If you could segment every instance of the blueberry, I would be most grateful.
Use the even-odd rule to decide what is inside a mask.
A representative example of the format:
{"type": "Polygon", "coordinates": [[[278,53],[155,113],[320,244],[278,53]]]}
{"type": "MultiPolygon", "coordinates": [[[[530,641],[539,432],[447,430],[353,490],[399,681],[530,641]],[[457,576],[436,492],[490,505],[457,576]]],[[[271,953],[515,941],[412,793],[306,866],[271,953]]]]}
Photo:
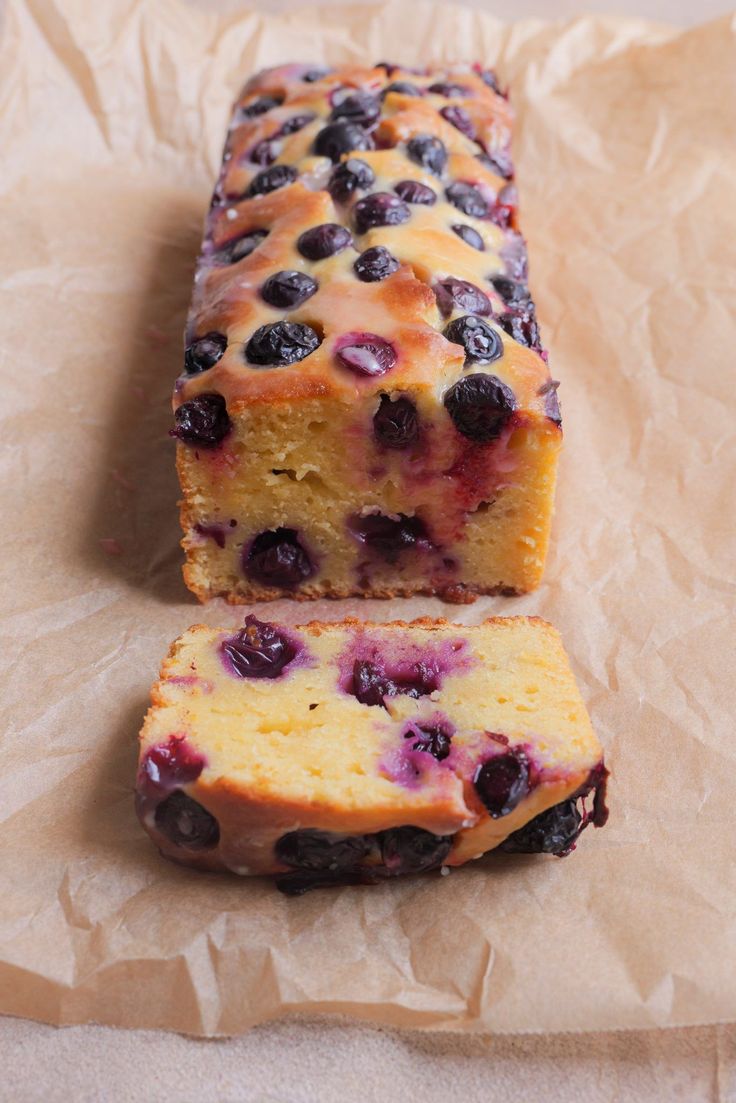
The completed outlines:
{"type": "Polygon", "coordinates": [[[327,187],[328,191],[335,202],[346,203],[356,190],[368,190],[375,183],[375,174],[369,165],[364,161],[358,158],[349,158],[333,168],[327,187]]]}
{"type": "Polygon", "coordinates": [[[393,368],[396,362],[396,354],[394,348],[389,342],[374,334],[366,333],[357,333],[349,342],[340,346],[336,351],[337,359],[341,365],[359,375],[372,376],[381,376],[393,368]]]}
{"type": "Polygon", "coordinates": [[[279,97],[270,95],[263,95],[241,109],[242,116],[248,118],[252,118],[263,114],[275,107],[280,106],[283,102],[283,97],[279,97]]]}
{"type": "Polygon", "coordinates": [[[343,155],[354,151],[367,150],[374,148],[372,140],[365,130],[358,125],[347,120],[343,120],[326,125],[315,138],[314,151],[317,155],[327,157],[336,164],[343,155]]]}
{"type": "Polygon", "coordinates": [[[205,393],[183,403],[175,412],[175,428],[172,432],[179,440],[189,445],[212,446],[219,444],[230,431],[232,427],[227,411],[225,399],[218,393],[205,393]]]}
{"type": "Polygon", "coordinates": [[[297,249],[306,258],[313,261],[324,259],[337,253],[352,244],[352,237],[349,231],[341,225],[333,223],[326,223],[310,228],[301,234],[297,241],[297,249]]]}
{"type": "Polygon", "coordinates": [[[251,181],[245,193],[245,198],[253,197],[270,193],[285,186],[292,184],[298,178],[298,170],[293,166],[282,164],[277,164],[258,173],[251,181]]]}
{"type": "Polygon", "coordinates": [[[154,819],[157,830],[175,845],[191,850],[201,850],[212,849],[219,843],[220,831],[217,819],[199,803],[180,790],[176,790],[155,807],[154,819]]]}
{"type": "Polygon", "coordinates": [[[505,331],[520,344],[537,349],[541,348],[541,339],[538,326],[531,309],[520,312],[512,311],[506,312],[499,316],[498,321],[505,331]]]}
{"type": "Polygon", "coordinates": [[[215,365],[223,356],[228,343],[226,335],[215,331],[211,331],[202,337],[196,339],[185,349],[184,369],[187,374],[196,374],[206,371],[215,365]]]}
{"type": "Polygon", "coordinates": [[[400,267],[399,261],[384,246],[376,246],[365,250],[356,260],[353,267],[359,279],[364,282],[378,282],[388,277],[400,267]]]}
{"type": "Polygon", "coordinates": [[[447,165],[447,153],[444,143],[439,139],[430,135],[420,135],[410,139],[407,144],[407,154],[412,161],[436,175],[441,175],[447,165]]]}
{"type": "Polygon", "coordinates": [[[452,321],[444,330],[444,336],[450,341],[463,347],[466,355],[465,366],[475,363],[482,364],[489,364],[503,356],[503,343],[497,331],[482,319],[473,315],[466,315],[452,321]]]}
{"type": "Polygon", "coordinates": [[[317,281],[306,273],[294,270],[283,270],[272,275],[265,281],[261,288],[261,295],[265,302],[278,309],[288,309],[299,305],[314,294],[318,288],[317,281]]]}
{"type": "Polygon", "coordinates": [[[495,150],[492,156],[485,153],[476,154],[478,160],[496,174],[508,180],[512,179],[514,175],[514,168],[510,153],[506,150],[495,150]]]}
{"type": "Polygon", "coordinates": [[[222,642],[221,649],[228,660],[231,671],[243,678],[262,678],[271,679],[277,677],[296,655],[296,649],[289,639],[274,625],[259,621],[253,614],[246,616],[244,629],[222,642]]]}
{"type": "Polygon", "coordinates": [[[377,97],[368,92],[356,91],[348,94],[335,103],[330,116],[330,123],[342,119],[369,128],[375,123],[380,114],[380,103],[377,97]]]}
{"type": "Polygon", "coordinates": [[[412,749],[416,751],[422,751],[430,754],[440,762],[449,756],[451,748],[452,732],[447,725],[440,723],[431,724],[425,723],[417,723],[412,725],[411,729],[404,734],[404,739],[414,739],[412,749]]]}
{"type": "Polygon", "coordinates": [[[350,520],[349,528],[358,541],[385,559],[392,561],[398,553],[419,546],[427,546],[430,542],[426,526],[419,517],[402,514],[392,517],[377,513],[360,516],[355,514],[350,520]]]}
{"type": "Polygon", "coordinates": [[[255,538],[244,556],[244,569],[247,576],[267,586],[291,588],[306,580],[314,574],[314,567],[307,552],[298,540],[296,530],[287,528],[264,531],[255,538]]]}
{"type": "Polygon", "coordinates": [[[489,205],[477,186],[464,181],[456,181],[447,187],[445,194],[448,201],[463,213],[471,217],[484,218],[489,215],[489,205]]]}
{"type": "Polygon", "coordinates": [[[546,397],[544,407],[546,416],[554,423],[558,425],[562,425],[562,419],[557,392],[559,386],[559,382],[554,380],[550,380],[539,389],[538,394],[546,397]]]}
{"type": "Polygon", "coordinates": [[[249,232],[222,247],[216,254],[215,259],[222,264],[232,264],[244,259],[254,251],[268,235],[268,230],[257,229],[249,232]]]}
{"type": "Polygon", "coordinates": [[[380,832],[379,838],[384,866],[389,874],[394,875],[419,873],[440,866],[449,853],[452,843],[452,836],[439,836],[414,826],[404,826],[380,832]]]}
{"type": "Polygon", "coordinates": [[[434,285],[434,290],[440,312],[444,317],[448,317],[456,310],[461,310],[477,315],[486,315],[491,313],[491,303],[489,298],[480,288],[469,282],[452,277],[448,277],[434,285]]]}
{"type": "Polygon", "coordinates": [[[370,837],[358,835],[342,835],[314,829],[303,829],[290,832],[280,837],[275,844],[275,856],[282,864],[303,870],[335,871],[355,868],[369,852],[372,846],[370,837]]]}
{"type": "Polygon", "coordinates": [[[451,228],[465,243],[479,251],[485,251],[485,245],[482,237],[479,232],[469,225],[463,224],[454,224],[451,228]]]}
{"type": "Polygon", "coordinates": [[[361,199],[355,204],[354,211],[355,226],[359,234],[363,234],[373,227],[389,225],[398,225],[407,221],[410,217],[410,210],[406,203],[393,194],[385,192],[376,192],[361,199]]]}
{"type": "Polygon", "coordinates": [[[572,850],[581,831],[582,817],[577,807],[576,801],[571,799],[556,805],[546,810],[507,837],[500,846],[500,850],[510,853],[546,853],[563,856],[572,850]]]}
{"type": "Polygon", "coordinates": [[[454,105],[444,107],[439,111],[443,118],[472,141],[476,140],[476,128],[471,118],[466,110],[460,106],[454,105]]]}
{"type": "Polygon", "coordinates": [[[305,127],[315,119],[316,115],[312,113],[307,113],[299,115],[295,115],[288,119],[282,124],[277,133],[279,137],[287,136],[299,131],[305,127]]]}
{"type": "Polygon", "coordinates": [[[368,660],[355,660],[351,685],[349,690],[360,703],[370,706],[385,706],[384,698],[403,695],[416,699],[430,694],[438,688],[439,681],[437,672],[423,662],[416,662],[411,669],[394,677],[377,664],[368,660]]]}
{"type": "Polygon", "coordinates": [[[423,93],[421,89],[416,85],[410,82],[404,81],[393,82],[385,87],[382,93],[382,98],[386,96],[390,93],[395,93],[415,97],[420,97],[423,93]]]}
{"type": "Polygon", "coordinates": [[[489,281],[499,296],[508,304],[516,307],[520,304],[526,304],[530,302],[530,295],[528,287],[524,282],[515,280],[503,275],[495,275],[490,277],[489,281]]]}
{"type": "Polygon", "coordinates": [[[449,389],[444,398],[444,404],[457,430],[468,439],[478,442],[488,442],[496,439],[517,407],[516,400],[512,390],[494,375],[480,373],[474,373],[460,380],[449,389]]]}
{"type": "Polygon", "coordinates": [[[467,86],[463,86],[452,82],[440,82],[432,83],[427,90],[428,92],[441,95],[447,98],[463,98],[472,95],[472,91],[467,86]]]}
{"type": "Polygon", "coordinates": [[[312,353],[321,343],[318,334],[308,325],[283,321],[264,325],[258,328],[247,343],[244,356],[249,363],[260,366],[282,366],[299,362],[312,353]]]}
{"type": "Polygon", "coordinates": [[[380,405],[373,418],[373,430],[375,439],[384,447],[395,450],[403,450],[415,442],[419,433],[419,427],[417,410],[413,402],[404,396],[394,400],[384,393],[380,400],[380,405]]]}
{"type": "Polygon", "coordinates": [[[426,185],[417,181],[411,180],[406,180],[398,182],[394,187],[395,192],[405,203],[431,206],[435,204],[437,196],[433,189],[426,185]]]}
{"type": "Polygon", "coordinates": [[[529,764],[526,756],[522,750],[512,750],[495,756],[478,766],[473,776],[473,781],[477,794],[493,819],[500,818],[512,812],[529,791],[529,764]]]}
{"type": "Polygon", "coordinates": [[[506,274],[515,280],[525,281],[528,275],[527,254],[525,242],[521,235],[514,231],[510,231],[507,235],[507,239],[500,251],[500,255],[505,263],[506,274]]]}
{"type": "Polygon", "coordinates": [[[327,68],[314,68],[306,71],[302,74],[301,81],[308,83],[315,83],[322,79],[329,74],[330,70],[327,68]]]}
{"type": "Polygon", "coordinates": [[[483,69],[478,72],[478,75],[483,82],[490,88],[498,94],[502,94],[496,73],[490,69],[483,69]]]}
{"type": "Polygon", "coordinates": [[[254,145],[248,155],[248,159],[254,163],[263,166],[269,166],[275,161],[278,154],[278,144],[274,141],[270,139],[263,139],[254,145]]]}

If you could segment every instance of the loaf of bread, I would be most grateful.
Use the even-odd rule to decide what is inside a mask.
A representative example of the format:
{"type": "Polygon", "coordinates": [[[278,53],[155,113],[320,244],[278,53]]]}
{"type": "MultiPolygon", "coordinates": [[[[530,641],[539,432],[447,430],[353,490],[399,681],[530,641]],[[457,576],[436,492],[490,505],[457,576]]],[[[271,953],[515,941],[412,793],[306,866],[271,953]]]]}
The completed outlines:
{"type": "Polygon", "coordinates": [[[550,377],[527,284],[526,250],[517,228],[516,192],[509,152],[511,112],[491,73],[470,66],[412,72],[385,65],[318,71],[292,65],[263,72],[249,82],[235,106],[197,271],[186,337],[185,365],[174,394],[187,584],[202,600],[218,594],[236,603],[290,596],[298,598],[435,594],[460,603],[480,594],[525,592],[539,583],[547,549],[561,430],[555,383],[550,377]]]}
{"type": "Polygon", "coordinates": [[[277,875],[279,888],[295,894],[320,885],[378,881],[394,875],[460,865],[494,848],[515,852],[569,853],[586,823],[605,823],[603,758],[557,632],[543,620],[522,618],[493,619],[473,628],[429,619],[380,625],[350,620],[337,624],[312,623],[293,629],[247,617],[240,631],[193,627],[174,643],[163,666],[141,734],[136,806],[142,822],[164,855],[202,869],[277,875]]]}

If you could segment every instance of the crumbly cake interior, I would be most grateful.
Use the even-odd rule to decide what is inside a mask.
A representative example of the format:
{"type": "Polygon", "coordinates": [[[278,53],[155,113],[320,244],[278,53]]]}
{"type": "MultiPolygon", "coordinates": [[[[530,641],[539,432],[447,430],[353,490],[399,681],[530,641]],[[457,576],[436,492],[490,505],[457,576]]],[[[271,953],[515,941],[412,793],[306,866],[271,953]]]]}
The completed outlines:
{"type": "Polygon", "coordinates": [[[374,880],[394,874],[461,864],[494,848],[567,854],[588,820],[602,821],[603,758],[557,632],[542,620],[523,618],[494,619],[474,628],[433,621],[379,625],[350,621],[332,625],[316,622],[294,629],[261,622],[251,615],[240,632],[194,627],[174,643],[162,671],[141,736],[137,799],[141,820],[165,855],[207,869],[225,869],[242,874],[278,874],[286,891],[300,891],[321,883],[374,880]],[[584,810],[584,797],[595,792],[595,810],[584,810]]]}
{"type": "Polygon", "coordinates": [[[527,591],[540,580],[548,542],[561,429],[559,410],[527,284],[526,248],[517,228],[516,192],[510,155],[511,112],[489,71],[459,66],[418,73],[381,65],[317,71],[294,65],[266,71],[250,81],[236,103],[200,258],[187,333],[184,371],[177,382],[174,399],[187,584],[202,599],[221,594],[235,603],[269,598],[436,593],[451,601],[470,601],[478,593],[527,591]]]}

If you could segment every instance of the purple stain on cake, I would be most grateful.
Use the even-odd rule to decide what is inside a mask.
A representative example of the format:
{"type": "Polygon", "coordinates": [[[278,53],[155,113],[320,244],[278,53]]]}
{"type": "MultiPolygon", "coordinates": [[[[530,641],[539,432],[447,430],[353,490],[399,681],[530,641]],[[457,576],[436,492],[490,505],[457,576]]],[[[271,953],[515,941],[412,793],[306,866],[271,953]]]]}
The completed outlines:
{"type": "Polygon", "coordinates": [[[526,796],[533,786],[529,758],[522,748],[514,748],[508,751],[498,754],[478,765],[472,779],[477,795],[493,819],[500,818],[511,813],[526,796]]]}
{"type": "Polygon", "coordinates": [[[244,627],[237,633],[224,639],[219,648],[223,664],[228,673],[235,677],[251,679],[273,679],[279,677],[283,672],[303,651],[303,645],[292,635],[279,626],[258,620],[252,613],[245,618],[244,627]]]}
{"type": "Polygon", "coordinates": [[[469,650],[467,640],[461,637],[452,637],[439,640],[427,639],[421,642],[411,639],[383,639],[373,636],[369,630],[359,628],[337,659],[339,672],[338,683],[342,691],[357,698],[362,704],[385,707],[386,699],[403,695],[416,699],[427,696],[442,688],[443,677],[469,669],[476,663],[469,650]]]}
{"type": "Polygon", "coordinates": [[[211,539],[219,548],[224,549],[228,535],[238,522],[231,522],[227,525],[221,522],[197,522],[194,526],[194,532],[204,539],[211,539]]]}
{"type": "Polygon", "coordinates": [[[139,767],[137,779],[137,788],[140,793],[149,798],[158,799],[163,795],[197,780],[207,764],[206,758],[189,743],[184,734],[172,734],[167,742],[158,744],[150,748],[145,755],[139,767]]]}
{"type": "Polygon", "coordinates": [[[244,572],[247,577],[266,587],[291,590],[314,575],[316,568],[312,558],[295,530],[290,528],[282,527],[262,532],[248,545],[243,548],[242,563],[244,572]]]}
{"type": "Polygon", "coordinates": [[[443,761],[450,755],[452,740],[455,729],[446,717],[436,715],[430,719],[409,723],[407,729],[403,734],[404,740],[408,741],[412,751],[426,753],[438,761],[443,761]]]}
{"type": "Polygon", "coordinates": [[[339,364],[358,376],[375,377],[384,375],[394,367],[397,361],[397,355],[394,347],[390,342],[375,334],[364,332],[357,332],[341,336],[335,347],[335,353],[339,364]]]}

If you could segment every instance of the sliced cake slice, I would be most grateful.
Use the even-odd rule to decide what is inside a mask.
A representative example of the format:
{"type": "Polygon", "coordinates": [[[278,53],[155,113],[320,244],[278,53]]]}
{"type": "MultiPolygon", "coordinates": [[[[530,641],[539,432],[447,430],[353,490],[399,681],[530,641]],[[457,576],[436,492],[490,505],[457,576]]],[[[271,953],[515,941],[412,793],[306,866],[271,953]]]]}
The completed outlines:
{"type": "Polygon", "coordinates": [[[588,822],[605,823],[603,757],[557,631],[539,618],[496,618],[474,627],[436,620],[374,624],[353,620],[286,628],[249,615],[240,631],[195,626],[174,642],[163,666],[141,734],[136,800],[141,821],[165,856],[205,869],[279,876],[279,887],[292,893],[329,883],[374,882],[393,875],[461,864],[492,849],[567,854],[588,822]]]}

